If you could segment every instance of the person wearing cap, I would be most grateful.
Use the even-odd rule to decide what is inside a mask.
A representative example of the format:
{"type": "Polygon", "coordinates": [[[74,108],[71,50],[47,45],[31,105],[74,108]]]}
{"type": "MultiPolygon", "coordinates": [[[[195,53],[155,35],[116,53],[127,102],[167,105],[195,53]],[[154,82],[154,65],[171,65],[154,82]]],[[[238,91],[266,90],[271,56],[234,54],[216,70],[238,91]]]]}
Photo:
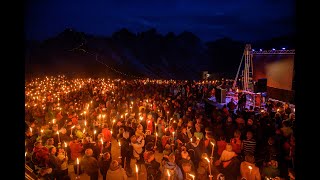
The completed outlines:
{"type": "Polygon", "coordinates": [[[147,153],[145,155],[145,164],[147,172],[147,176],[150,177],[152,177],[154,179],[159,179],[161,175],[160,167],[160,163],[155,160],[155,155],[153,151],[147,151],[147,153]]]}
{"type": "Polygon", "coordinates": [[[89,175],[90,176],[90,180],[98,180],[99,174],[99,168],[97,159],[94,157],[93,156],[93,150],[90,148],[89,148],[85,150],[85,154],[82,158],[80,162],[85,173],[89,175]]]}
{"type": "Polygon", "coordinates": [[[106,179],[111,180],[127,180],[128,178],[126,172],[121,166],[117,160],[113,160],[110,165],[110,167],[108,171],[107,172],[106,179]]]}

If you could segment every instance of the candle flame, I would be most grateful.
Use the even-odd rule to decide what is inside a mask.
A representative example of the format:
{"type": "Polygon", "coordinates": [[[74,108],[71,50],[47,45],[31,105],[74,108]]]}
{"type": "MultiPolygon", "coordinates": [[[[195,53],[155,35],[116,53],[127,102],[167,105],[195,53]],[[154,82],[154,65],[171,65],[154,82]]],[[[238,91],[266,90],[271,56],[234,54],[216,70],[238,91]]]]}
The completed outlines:
{"type": "Polygon", "coordinates": [[[188,175],[191,176],[193,178],[195,178],[195,175],[191,174],[188,175]]]}
{"type": "Polygon", "coordinates": [[[170,172],[167,168],[167,173],[170,178],[170,175],[171,177],[170,172]]]}
{"type": "Polygon", "coordinates": [[[211,161],[207,158],[209,157],[205,157],[205,158],[208,162],[209,164],[210,162],[211,161]]]}
{"type": "Polygon", "coordinates": [[[137,174],[138,172],[138,167],[139,166],[135,165],[136,171],[137,174]]]}
{"type": "Polygon", "coordinates": [[[247,167],[251,170],[252,170],[252,167],[250,166],[247,167]]]}
{"type": "Polygon", "coordinates": [[[214,143],[212,142],[211,143],[211,144],[214,148],[214,143]]]}
{"type": "Polygon", "coordinates": [[[79,159],[77,157],[77,164],[79,164],[79,159]]]}
{"type": "Polygon", "coordinates": [[[158,136],[157,132],[156,135],[157,136],[158,136]]]}
{"type": "Polygon", "coordinates": [[[96,130],[94,130],[94,134],[96,134],[96,130]]]}
{"type": "Polygon", "coordinates": [[[30,131],[32,134],[32,128],[30,126],[30,131]]]}
{"type": "Polygon", "coordinates": [[[65,141],[64,143],[65,147],[67,147],[67,143],[65,141]]]}
{"type": "Polygon", "coordinates": [[[104,144],[103,141],[102,137],[101,140],[102,146],[104,144]]]}
{"type": "Polygon", "coordinates": [[[75,125],[70,128],[72,129],[76,126],[75,125]]]}
{"type": "Polygon", "coordinates": [[[43,133],[43,131],[45,130],[41,129],[41,133],[43,133]]]}
{"type": "Polygon", "coordinates": [[[119,143],[119,147],[121,147],[121,142],[119,140],[118,145],[119,143]]]}

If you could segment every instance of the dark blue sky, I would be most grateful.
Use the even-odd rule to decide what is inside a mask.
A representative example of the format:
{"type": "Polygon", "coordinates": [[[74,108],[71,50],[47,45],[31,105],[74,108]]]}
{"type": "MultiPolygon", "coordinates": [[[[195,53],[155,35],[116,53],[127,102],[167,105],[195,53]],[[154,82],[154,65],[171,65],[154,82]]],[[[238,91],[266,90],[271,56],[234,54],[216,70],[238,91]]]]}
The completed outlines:
{"type": "Polygon", "coordinates": [[[147,30],[151,28],[156,28],[161,34],[165,34],[171,31],[177,34],[183,31],[188,31],[192,32],[205,41],[213,40],[223,37],[229,37],[238,40],[248,41],[266,39],[279,36],[291,34],[295,32],[295,11],[296,9],[294,0],[195,0],[94,0],[29,0],[26,6],[25,25],[25,31],[26,39],[30,39],[43,40],[56,35],[69,27],[82,32],[98,35],[109,36],[114,32],[124,27],[135,33],[147,30]]]}

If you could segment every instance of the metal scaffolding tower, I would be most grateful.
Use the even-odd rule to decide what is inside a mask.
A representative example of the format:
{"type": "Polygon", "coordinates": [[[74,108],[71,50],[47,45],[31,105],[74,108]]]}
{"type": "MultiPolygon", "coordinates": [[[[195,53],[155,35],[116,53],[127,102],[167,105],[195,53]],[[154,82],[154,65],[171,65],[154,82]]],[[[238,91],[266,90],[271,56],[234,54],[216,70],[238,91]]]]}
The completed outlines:
{"type": "Polygon", "coordinates": [[[242,71],[242,76],[241,80],[242,84],[242,90],[247,91],[253,92],[253,84],[252,80],[253,74],[253,68],[252,57],[253,55],[251,50],[251,46],[250,44],[246,44],[244,52],[239,66],[238,69],[233,85],[233,89],[235,88],[237,80],[238,80],[239,72],[242,66],[243,59],[245,59],[244,68],[242,71]]]}

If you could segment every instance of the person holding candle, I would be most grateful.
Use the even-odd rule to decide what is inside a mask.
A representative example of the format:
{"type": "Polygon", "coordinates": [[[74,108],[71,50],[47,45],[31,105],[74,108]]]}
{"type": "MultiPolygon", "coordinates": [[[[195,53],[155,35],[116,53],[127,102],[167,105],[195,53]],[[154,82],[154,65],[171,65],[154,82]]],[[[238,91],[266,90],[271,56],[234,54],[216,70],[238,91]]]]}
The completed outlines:
{"type": "Polygon", "coordinates": [[[66,154],[65,150],[63,148],[59,148],[58,151],[57,157],[60,165],[60,167],[57,172],[57,180],[62,180],[64,176],[67,176],[68,174],[68,156],[66,154]]]}
{"type": "Polygon", "coordinates": [[[187,127],[185,126],[183,126],[181,130],[182,131],[178,133],[176,141],[177,141],[178,145],[178,150],[182,145],[186,145],[186,143],[188,143],[190,139],[189,138],[187,132],[187,127]]]}
{"type": "Polygon", "coordinates": [[[100,172],[103,178],[101,179],[106,180],[107,171],[109,170],[110,165],[112,161],[112,158],[110,153],[108,152],[106,152],[106,153],[99,157],[98,161],[98,165],[99,165],[100,172]]]}
{"type": "Polygon", "coordinates": [[[72,141],[70,141],[69,145],[71,157],[71,161],[73,162],[74,168],[74,172],[77,174],[81,174],[82,172],[80,167],[79,170],[80,172],[77,171],[77,166],[76,162],[77,158],[80,158],[81,157],[81,153],[83,149],[83,147],[80,141],[81,140],[75,139],[72,141]]]}
{"type": "Polygon", "coordinates": [[[50,175],[50,179],[56,179],[58,176],[58,172],[61,166],[61,162],[59,160],[56,155],[57,150],[55,146],[49,148],[49,156],[48,167],[51,168],[52,168],[52,173],[50,175]]]}
{"type": "Polygon", "coordinates": [[[162,177],[161,179],[165,180],[169,179],[170,180],[183,180],[183,175],[180,167],[176,164],[175,160],[175,156],[174,153],[171,153],[168,157],[168,161],[164,163],[164,165],[162,167],[162,177]],[[171,177],[168,177],[169,176],[171,177]]]}
{"type": "Polygon", "coordinates": [[[80,163],[85,173],[89,175],[90,176],[90,180],[98,180],[99,174],[99,168],[97,159],[94,157],[93,156],[93,150],[90,148],[89,148],[85,150],[85,154],[82,158],[81,163],[80,163]]]}
{"type": "Polygon", "coordinates": [[[249,154],[248,153],[245,157],[245,161],[241,162],[240,167],[240,168],[241,177],[245,177],[248,180],[261,180],[261,177],[259,169],[260,168],[255,165],[255,159],[253,155],[249,154]]]}
{"type": "Polygon", "coordinates": [[[208,157],[208,154],[206,153],[202,153],[200,161],[199,161],[196,173],[197,179],[208,179],[206,178],[210,175],[209,174],[207,170],[209,169],[208,166],[209,165],[206,159],[204,158],[208,157]]]}
{"type": "Polygon", "coordinates": [[[144,136],[140,136],[138,139],[136,136],[137,135],[133,135],[132,137],[131,135],[131,144],[133,148],[133,156],[136,160],[139,163],[137,164],[142,164],[144,161],[143,157],[143,153],[144,149],[143,148],[145,144],[144,136]]]}

